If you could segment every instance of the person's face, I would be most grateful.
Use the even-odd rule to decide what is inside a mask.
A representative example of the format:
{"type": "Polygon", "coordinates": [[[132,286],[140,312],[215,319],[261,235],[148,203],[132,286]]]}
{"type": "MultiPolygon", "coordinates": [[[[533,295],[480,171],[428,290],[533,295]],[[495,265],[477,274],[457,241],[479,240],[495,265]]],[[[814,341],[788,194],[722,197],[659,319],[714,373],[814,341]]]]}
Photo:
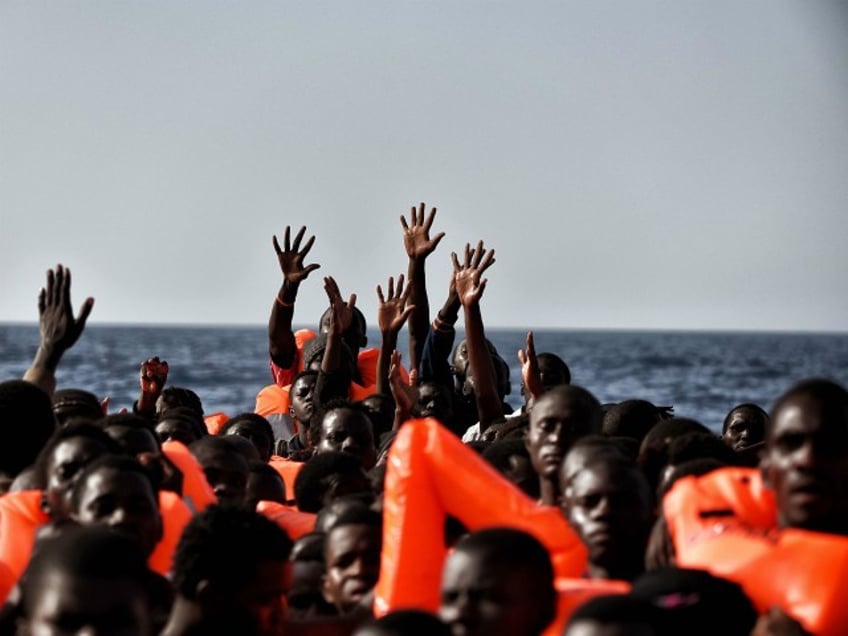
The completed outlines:
{"type": "Polygon", "coordinates": [[[207,481],[214,491],[219,503],[239,506],[244,505],[245,500],[248,470],[247,462],[238,451],[234,450],[230,452],[219,452],[201,453],[197,458],[202,467],[207,481]]]}
{"type": "Polygon", "coordinates": [[[533,584],[532,576],[525,567],[511,569],[499,563],[493,558],[486,558],[474,553],[469,554],[460,548],[448,556],[443,570],[441,588],[439,617],[451,627],[453,636],[513,636],[519,634],[530,636],[540,633],[542,627],[540,618],[545,612],[540,606],[539,587],[533,584]]]}
{"type": "Polygon", "coordinates": [[[807,395],[801,394],[789,399],[775,413],[761,464],[764,480],[775,492],[781,526],[844,534],[848,523],[848,435],[845,422],[828,418],[818,401],[807,395]]]}
{"type": "Polygon", "coordinates": [[[368,470],[376,464],[376,451],[370,419],[363,413],[347,409],[337,409],[329,412],[325,415],[322,423],[321,437],[317,446],[318,452],[329,451],[344,452],[359,458],[364,470],[368,470]]]}
{"type": "Polygon", "coordinates": [[[266,433],[253,423],[248,421],[244,421],[236,424],[228,430],[227,435],[232,435],[241,437],[251,442],[256,449],[259,456],[259,461],[266,462],[271,458],[273,441],[269,438],[266,433]]]}
{"type": "Polygon", "coordinates": [[[555,480],[560,465],[567,451],[577,439],[591,433],[592,425],[588,411],[570,395],[552,391],[541,396],[530,413],[530,420],[526,443],[534,470],[542,479],[555,480]]]}
{"type": "Polygon", "coordinates": [[[457,346],[454,352],[452,363],[454,373],[458,388],[462,386],[466,377],[469,363],[468,358],[467,344],[465,340],[462,340],[457,346]]]}
{"type": "Polygon", "coordinates": [[[70,509],[70,493],[81,470],[95,459],[105,453],[105,449],[101,443],[84,437],[72,437],[59,443],[55,448],[47,462],[46,469],[45,501],[49,509],[50,515],[55,519],[62,519],[67,515],[70,509]]]}
{"type": "Polygon", "coordinates": [[[316,561],[300,561],[294,560],[292,564],[292,584],[287,596],[288,602],[288,615],[290,619],[300,620],[315,617],[325,603],[323,595],[323,583],[325,571],[323,563],[316,561]]]}
{"type": "Polygon", "coordinates": [[[749,409],[738,409],[733,412],[728,423],[727,429],[723,436],[724,442],[737,452],[742,452],[749,447],[763,441],[765,434],[762,418],[749,409]]]}
{"type": "Polygon", "coordinates": [[[651,522],[647,485],[639,483],[636,471],[616,470],[602,463],[588,466],[574,474],[568,483],[560,484],[563,495],[562,507],[566,517],[588,550],[590,563],[613,567],[623,560],[630,564],[634,553],[643,554],[651,522]]]}
{"type": "Polygon", "coordinates": [[[255,510],[259,501],[271,501],[286,504],[286,495],[284,483],[281,478],[256,472],[250,472],[248,476],[246,488],[246,505],[250,510],[255,510]]]}
{"type": "Polygon", "coordinates": [[[424,383],[419,388],[419,396],[416,406],[417,415],[420,417],[433,417],[444,423],[452,421],[452,407],[449,394],[442,388],[438,385],[433,383],[424,383]]]}
{"type": "Polygon", "coordinates": [[[72,634],[130,636],[146,636],[154,633],[150,618],[150,611],[140,583],[135,581],[95,578],[88,577],[81,579],[59,571],[55,571],[45,576],[45,583],[38,591],[29,614],[23,621],[18,633],[30,636],[66,636],[72,634]]]}
{"type": "Polygon", "coordinates": [[[326,568],[323,587],[325,598],[343,613],[351,611],[375,586],[379,575],[381,540],[379,528],[363,524],[351,524],[338,527],[330,531],[326,538],[325,556],[326,568]]]}
{"type": "Polygon", "coordinates": [[[313,403],[314,390],[317,376],[311,375],[298,378],[292,386],[290,392],[291,414],[298,422],[305,423],[310,420],[314,412],[313,403]]]}
{"type": "Polygon", "coordinates": [[[197,436],[190,423],[183,420],[173,419],[166,419],[157,423],[155,428],[156,434],[161,444],[169,441],[177,441],[187,446],[197,440],[197,436]]]}
{"type": "MultiPolygon", "coordinates": [[[[357,353],[359,349],[367,344],[367,338],[361,322],[358,315],[354,315],[348,328],[342,334],[342,338],[352,352],[357,353]]],[[[330,314],[331,310],[327,309],[321,318],[320,325],[320,331],[323,335],[329,333],[330,314]]]]}
{"type": "Polygon", "coordinates": [[[77,508],[73,513],[74,519],[82,525],[103,525],[108,526],[126,535],[139,544],[147,555],[151,554],[156,545],[162,537],[162,521],[158,507],[158,497],[151,487],[150,481],[138,472],[104,468],[87,475],[85,483],[80,485],[83,489],[77,508]]]}

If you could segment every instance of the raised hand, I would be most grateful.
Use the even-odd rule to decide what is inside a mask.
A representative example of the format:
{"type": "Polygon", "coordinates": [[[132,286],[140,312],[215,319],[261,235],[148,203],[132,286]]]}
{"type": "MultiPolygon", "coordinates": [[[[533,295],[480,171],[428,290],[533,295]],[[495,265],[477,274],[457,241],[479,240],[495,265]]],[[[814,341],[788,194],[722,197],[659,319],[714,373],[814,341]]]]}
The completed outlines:
{"type": "Polygon", "coordinates": [[[389,277],[387,286],[388,298],[386,298],[380,285],[376,286],[379,303],[378,310],[378,325],[382,333],[398,333],[416,306],[407,304],[412,289],[411,286],[404,289],[404,277],[402,273],[398,278],[396,290],[393,277],[389,277]]]}
{"type": "Polygon", "coordinates": [[[140,371],[140,382],[141,392],[146,395],[154,395],[158,398],[162,391],[167,380],[169,369],[167,361],[161,360],[157,357],[153,357],[142,363],[140,371]]]}
{"type": "Polygon", "coordinates": [[[435,250],[438,244],[446,234],[442,231],[431,239],[429,234],[437,209],[433,208],[425,220],[424,216],[425,210],[425,203],[421,202],[418,210],[413,206],[410,213],[410,220],[409,224],[402,214],[400,219],[404,235],[404,246],[409,258],[415,260],[425,258],[435,250]]]}
{"type": "Polygon", "coordinates": [[[531,329],[527,334],[526,339],[526,350],[518,350],[518,358],[521,364],[521,369],[522,379],[525,390],[528,394],[528,398],[536,398],[544,392],[535,349],[533,333],[531,329]]]}
{"type": "Polygon", "coordinates": [[[302,226],[296,235],[292,244],[291,239],[291,226],[286,226],[284,236],[284,249],[281,249],[276,235],[273,236],[273,245],[278,258],[280,267],[286,281],[292,284],[297,285],[309,276],[311,272],[321,266],[315,263],[304,266],[303,262],[313,244],[315,239],[314,235],[309,238],[301,250],[301,243],[307,227],[302,226]]]}
{"type": "Polygon", "coordinates": [[[40,333],[40,342],[39,349],[46,357],[49,364],[56,365],[64,352],[73,346],[83,331],[87,320],[93,307],[94,299],[89,296],[81,307],[78,317],[74,317],[70,299],[71,271],[60,264],[53,270],[48,270],[46,287],[41,289],[38,300],[40,333]]]}
{"type": "Polygon", "coordinates": [[[335,330],[337,334],[341,334],[345,332],[352,323],[354,316],[354,311],[356,300],[356,294],[351,294],[347,303],[345,303],[342,297],[338,286],[334,278],[328,276],[324,278],[324,288],[329,300],[332,309],[333,319],[331,322],[331,328],[335,330]]]}
{"type": "Polygon", "coordinates": [[[391,355],[391,362],[389,370],[389,382],[390,390],[396,404],[396,408],[403,412],[408,417],[412,412],[414,407],[417,403],[420,395],[417,383],[417,371],[414,370],[410,372],[410,382],[408,385],[403,379],[400,370],[402,354],[397,350],[394,350],[391,355]]]}
{"type": "Polygon", "coordinates": [[[481,279],[483,272],[495,262],[494,255],[494,250],[485,250],[482,240],[478,242],[477,247],[472,249],[470,244],[466,244],[463,264],[460,263],[456,253],[451,253],[454,270],[454,283],[458,297],[463,307],[479,303],[487,283],[487,279],[481,279]]]}

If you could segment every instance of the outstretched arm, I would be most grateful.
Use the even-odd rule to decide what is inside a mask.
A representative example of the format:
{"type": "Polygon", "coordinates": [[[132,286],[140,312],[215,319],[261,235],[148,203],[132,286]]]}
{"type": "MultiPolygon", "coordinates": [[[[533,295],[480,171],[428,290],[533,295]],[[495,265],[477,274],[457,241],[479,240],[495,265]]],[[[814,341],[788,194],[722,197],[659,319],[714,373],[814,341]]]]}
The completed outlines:
{"type": "Polygon", "coordinates": [[[316,238],[312,235],[301,248],[301,243],[306,230],[305,226],[301,227],[292,244],[291,239],[291,227],[287,225],[284,236],[284,249],[281,250],[277,237],[273,235],[273,244],[283,276],[283,282],[272,307],[269,322],[269,351],[272,361],[278,366],[285,369],[291,367],[295,360],[296,346],[294,335],[292,331],[292,321],[295,301],[300,283],[307,278],[309,274],[321,266],[317,264],[304,265],[304,261],[316,238]]]}
{"type": "Polygon", "coordinates": [[[169,366],[167,362],[154,356],[142,363],[140,371],[140,390],[139,397],[134,406],[134,412],[151,420],[155,418],[156,403],[167,381],[169,366]]]}
{"type": "Polygon", "coordinates": [[[526,339],[526,350],[518,350],[518,358],[521,365],[522,379],[524,390],[526,393],[526,403],[528,408],[532,408],[533,401],[537,398],[544,392],[535,349],[533,333],[531,329],[527,334],[526,339]]]}
{"type": "Polygon", "coordinates": [[[376,393],[389,394],[389,368],[392,352],[396,349],[398,334],[403,325],[416,307],[408,304],[411,291],[411,287],[404,288],[404,278],[402,274],[398,278],[396,289],[393,277],[388,278],[387,297],[385,297],[381,286],[377,285],[378,304],[378,323],[381,334],[381,344],[377,367],[376,393]]]}
{"type": "Polygon", "coordinates": [[[423,347],[429,328],[429,306],[426,288],[425,263],[426,259],[435,249],[446,233],[442,232],[430,239],[430,231],[437,209],[433,208],[425,220],[425,204],[421,202],[418,210],[413,206],[410,213],[410,223],[402,215],[400,219],[404,234],[404,246],[409,259],[407,275],[411,291],[410,302],[415,308],[408,320],[410,364],[410,369],[419,369],[423,347]]]}
{"type": "Polygon", "coordinates": [[[389,381],[392,395],[395,402],[395,409],[393,430],[397,430],[404,422],[412,417],[413,410],[419,398],[417,371],[413,369],[409,374],[409,384],[405,383],[400,371],[401,363],[401,353],[396,350],[391,353],[391,362],[389,372],[389,381]]]}
{"type": "Polygon", "coordinates": [[[494,367],[485,342],[485,334],[479,304],[488,280],[480,278],[484,271],[494,263],[494,250],[485,250],[481,240],[474,250],[466,243],[464,260],[461,265],[456,254],[452,254],[456,290],[464,311],[467,349],[470,368],[475,381],[475,398],[477,406],[481,433],[492,423],[502,418],[503,413],[502,403],[498,394],[494,367]]]}
{"type": "Polygon", "coordinates": [[[95,301],[90,297],[83,303],[78,316],[74,317],[70,299],[71,271],[60,264],[53,270],[48,270],[46,287],[41,289],[38,300],[40,335],[40,342],[32,364],[25,373],[23,379],[37,385],[51,397],[55,389],[55,372],[64,353],[73,346],[82,333],[95,301]]]}

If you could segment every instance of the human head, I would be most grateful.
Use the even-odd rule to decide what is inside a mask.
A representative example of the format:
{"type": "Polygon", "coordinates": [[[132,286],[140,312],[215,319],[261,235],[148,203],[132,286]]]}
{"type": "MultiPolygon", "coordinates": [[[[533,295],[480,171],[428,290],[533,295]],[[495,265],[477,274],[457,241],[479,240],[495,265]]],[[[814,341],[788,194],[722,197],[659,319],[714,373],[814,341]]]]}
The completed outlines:
{"type": "Polygon", "coordinates": [[[629,595],[617,594],[619,595],[598,596],[579,606],[570,616],[563,636],[661,636],[666,633],[662,628],[662,611],[647,601],[635,598],[629,595]]]}
{"type": "Polygon", "coordinates": [[[42,507],[55,520],[63,520],[69,515],[71,493],[75,482],[83,468],[101,456],[107,454],[120,454],[121,447],[104,431],[98,427],[85,421],[78,422],[73,421],[60,429],[50,438],[36,461],[36,480],[43,488],[42,507]]]}
{"type": "Polygon", "coordinates": [[[143,453],[159,453],[160,445],[153,428],[146,419],[134,414],[125,413],[109,415],[97,422],[113,440],[118,443],[126,454],[137,456],[143,453]]]}
{"type": "Polygon", "coordinates": [[[640,467],[648,480],[652,492],[656,492],[668,459],[668,450],[672,442],[677,438],[690,433],[703,433],[710,434],[709,430],[700,423],[692,419],[675,417],[670,419],[660,421],[651,428],[644,438],[640,447],[638,461],[640,467]]]}
{"type": "Polygon", "coordinates": [[[326,602],[323,595],[323,586],[325,570],[324,555],[325,534],[318,532],[312,532],[299,537],[295,542],[290,556],[291,568],[291,585],[287,594],[288,608],[288,618],[298,620],[324,615],[336,615],[335,608],[326,602]]]}
{"type": "Polygon", "coordinates": [[[178,441],[187,446],[208,434],[201,415],[192,409],[185,407],[176,407],[164,411],[159,415],[159,419],[155,427],[155,432],[161,444],[169,441],[178,441]]]}
{"type": "Polygon", "coordinates": [[[248,470],[248,462],[237,448],[225,438],[208,436],[193,442],[188,449],[201,465],[207,480],[215,493],[219,503],[240,506],[244,505],[245,499],[248,470]]]}
{"type": "Polygon", "coordinates": [[[291,417],[303,426],[307,428],[313,414],[313,399],[315,386],[318,375],[318,371],[311,369],[306,369],[296,375],[290,387],[289,393],[290,407],[290,413],[291,417]]]}
{"type": "MultiPolygon", "coordinates": [[[[544,392],[556,386],[570,384],[571,380],[571,372],[564,360],[556,354],[548,352],[543,352],[536,355],[538,370],[544,392]]],[[[527,393],[524,385],[522,381],[520,392],[524,399],[526,405],[531,396],[527,393]]]]}
{"type": "Polygon", "coordinates": [[[811,379],[797,384],[779,398],[774,406],[765,436],[766,446],[761,461],[761,469],[765,484],[774,490],[777,499],[778,517],[781,526],[848,535],[848,390],[829,380],[811,379]]]}
{"type": "Polygon", "coordinates": [[[52,404],[54,415],[59,426],[63,426],[71,417],[80,417],[92,420],[99,420],[103,415],[103,409],[98,398],[93,394],[87,391],[79,389],[60,389],[55,391],[52,397],[52,404]]]}
{"type": "Polygon", "coordinates": [[[285,593],[284,584],[286,564],[292,545],[291,540],[277,525],[253,511],[231,507],[211,506],[191,520],[183,532],[174,555],[173,584],[179,596],[196,606],[202,617],[199,633],[236,633],[269,635],[279,633],[283,614],[282,598],[285,593]]]}
{"type": "Polygon", "coordinates": [[[482,456],[491,464],[505,477],[533,499],[539,499],[539,482],[538,477],[533,469],[527,447],[522,439],[502,439],[494,442],[483,451],[482,456]]]}
{"type": "Polygon", "coordinates": [[[379,513],[364,507],[354,507],[339,515],[328,529],[325,538],[324,560],[326,569],[323,581],[323,592],[326,601],[335,606],[339,613],[343,615],[352,611],[375,586],[379,575],[382,538],[382,520],[379,513]]]}
{"type": "Polygon", "coordinates": [[[554,617],[556,600],[553,569],[548,552],[540,542],[529,534],[510,528],[490,528],[467,535],[457,543],[454,551],[447,558],[442,573],[440,618],[450,626],[454,636],[512,636],[517,634],[536,636],[544,630],[554,617]]]}
{"type": "Polygon", "coordinates": [[[10,481],[21,471],[32,464],[56,428],[56,423],[50,398],[38,386],[22,380],[11,380],[0,383],[0,426],[6,431],[14,431],[14,443],[0,444],[0,476],[4,476],[10,481]]]}
{"type": "Polygon", "coordinates": [[[66,528],[60,535],[40,542],[21,580],[21,616],[18,634],[45,634],[64,633],[68,626],[90,633],[132,636],[151,636],[155,633],[151,620],[151,604],[152,575],[146,565],[146,557],[139,546],[123,535],[102,526],[66,528]]]}
{"type": "Polygon", "coordinates": [[[652,525],[652,498],[647,482],[635,463],[613,454],[596,454],[593,460],[561,483],[563,514],[588,550],[589,570],[592,577],[631,580],[643,571],[645,550],[652,525]]]}
{"type": "Polygon", "coordinates": [[[286,504],[287,498],[285,484],[280,474],[268,464],[260,462],[254,462],[249,465],[249,471],[246,488],[246,507],[254,511],[259,501],[269,501],[286,504]]]}
{"type": "Polygon", "coordinates": [[[242,437],[248,440],[256,447],[260,461],[265,462],[269,461],[274,447],[274,436],[272,428],[267,419],[257,413],[241,413],[228,420],[219,433],[220,436],[234,435],[242,437]]]}
{"type": "Polygon", "coordinates": [[[200,399],[198,395],[190,389],[171,385],[164,388],[156,402],[156,413],[160,420],[163,413],[168,410],[175,408],[187,408],[203,418],[203,407],[200,399]]]}
{"type": "Polygon", "coordinates": [[[346,453],[328,451],[316,455],[306,462],[295,479],[294,490],[298,509],[304,512],[318,513],[323,507],[338,497],[360,493],[367,494],[372,492],[370,482],[358,459],[346,453]]]}
{"type": "Polygon", "coordinates": [[[730,636],[750,636],[757,619],[756,610],[740,586],[728,580],[716,577],[704,571],[678,568],[664,568],[645,573],[634,582],[630,593],[633,598],[650,603],[661,610],[664,633],[697,636],[713,636],[718,634],[730,636]]]}
{"type": "Polygon", "coordinates": [[[610,405],[604,410],[602,429],[603,434],[609,436],[630,437],[642,441],[650,430],[659,422],[666,418],[665,412],[647,400],[639,399],[632,399],[610,405]]]}
{"type": "MultiPolygon", "coordinates": [[[[350,350],[355,356],[361,348],[367,346],[367,327],[365,318],[359,308],[353,307],[353,318],[350,325],[342,334],[342,339],[350,350]]],[[[321,317],[319,325],[319,332],[326,335],[329,331],[330,318],[332,313],[332,308],[328,308],[324,312],[321,317]]]]}
{"type": "Polygon", "coordinates": [[[724,466],[738,466],[742,463],[738,455],[718,437],[711,433],[703,433],[695,432],[685,434],[675,438],[668,447],[667,454],[667,462],[660,475],[658,486],[658,492],[668,491],[669,487],[668,483],[678,466],[694,461],[712,459],[724,466]]]}
{"type": "Polygon", "coordinates": [[[395,404],[393,399],[387,395],[379,393],[375,393],[362,399],[360,403],[372,423],[373,436],[376,442],[383,435],[391,431],[394,423],[395,404]]]}
{"type": "Polygon", "coordinates": [[[408,610],[395,610],[377,619],[372,619],[361,626],[355,631],[353,636],[451,636],[450,628],[433,614],[419,610],[410,609],[408,610]]]}
{"type": "Polygon", "coordinates": [[[104,525],[129,537],[141,547],[145,554],[150,555],[163,535],[163,524],[159,509],[157,486],[151,480],[149,473],[133,458],[116,455],[104,455],[84,468],[75,483],[71,497],[70,517],[81,525],[104,525]]]}
{"type": "Polygon", "coordinates": [[[358,459],[364,470],[368,470],[373,467],[376,462],[376,449],[371,421],[361,404],[354,403],[347,400],[333,400],[327,404],[323,411],[316,419],[320,424],[320,432],[316,446],[316,453],[331,451],[343,452],[352,455],[358,459]]]}
{"type": "Polygon", "coordinates": [[[755,404],[746,403],[735,406],[726,416],[722,425],[722,438],[726,444],[742,457],[749,460],[750,465],[758,464],[759,455],[765,436],[765,431],[769,423],[769,416],[762,408],[755,404]]]}
{"type": "Polygon", "coordinates": [[[425,382],[420,384],[419,389],[419,396],[417,401],[413,408],[413,414],[418,418],[432,417],[436,418],[442,425],[450,427],[453,423],[454,417],[452,396],[450,390],[446,386],[433,382],[425,382]]]}
{"type": "MultiPolygon", "coordinates": [[[[562,385],[554,388],[540,396],[536,401],[530,413],[530,422],[526,442],[533,466],[541,481],[551,483],[555,492],[559,466],[568,450],[577,440],[584,436],[599,433],[602,413],[598,400],[586,390],[574,385],[562,385]]],[[[553,505],[553,500],[544,502],[553,505]]]]}

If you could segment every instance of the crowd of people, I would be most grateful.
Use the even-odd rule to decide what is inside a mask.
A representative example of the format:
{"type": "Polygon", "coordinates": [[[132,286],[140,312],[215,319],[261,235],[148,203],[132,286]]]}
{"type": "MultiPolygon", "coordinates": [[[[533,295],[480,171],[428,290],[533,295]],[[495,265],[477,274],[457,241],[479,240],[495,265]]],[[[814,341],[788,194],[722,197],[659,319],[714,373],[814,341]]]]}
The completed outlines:
{"type": "Polygon", "coordinates": [[[0,448],[0,587],[0,634],[208,634],[404,636],[607,636],[848,634],[848,474],[848,391],[833,380],[800,378],[767,411],[757,404],[729,405],[721,435],[642,398],[604,405],[588,390],[573,383],[567,363],[554,353],[537,352],[531,331],[520,353],[522,407],[514,411],[505,401],[511,389],[508,363],[486,338],[480,305],[495,252],[479,242],[452,256],[454,273],[444,301],[434,316],[430,311],[424,265],[445,234],[432,232],[436,211],[421,204],[400,219],[408,271],[377,287],[380,346],[367,349],[365,318],[330,275],[322,280],[329,304],[314,330],[293,328],[298,290],[320,265],[306,262],[315,239],[289,227],[273,244],[283,278],[268,321],[271,384],[259,390],[254,413],[209,414],[192,388],[167,385],[169,363],[157,356],[140,363],[138,400],[112,415],[96,395],[83,387],[56,388],[55,373],[63,355],[83,333],[93,298],[75,315],[71,303],[71,273],[61,265],[49,271],[38,302],[41,343],[24,377],[0,383],[0,419],[8,438],[0,448]],[[396,350],[404,324],[409,336],[408,361],[396,350]],[[465,340],[454,342],[461,314],[465,340]]]}

